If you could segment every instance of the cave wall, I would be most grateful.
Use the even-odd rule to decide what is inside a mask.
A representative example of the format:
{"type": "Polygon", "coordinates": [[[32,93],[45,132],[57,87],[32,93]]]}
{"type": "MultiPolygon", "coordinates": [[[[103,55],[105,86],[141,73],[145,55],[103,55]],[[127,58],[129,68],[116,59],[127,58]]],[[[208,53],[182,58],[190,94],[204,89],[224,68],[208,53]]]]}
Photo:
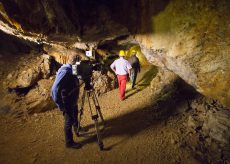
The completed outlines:
{"type": "Polygon", "coordinates": [[[136,40],[138,40],[141,45],[143,51],[149,61],[154,64],[168,69],[174,72],[191,85],[199,92],[209,97],[220,100],[224,104],[229,107],[230,105],[230,89],[229,91],[230,82],[230,22],[229,18],[230,14],[230,1],[224,0],[217,1],[211,0],[198,1],[192,0],[187,1],[179,0],[172,0],[161,11],[156,14],[152,14],[149,10],[153,10],[156,4],[150,3],[153,1],[143,1],[143,6],[141,11],[145,17],[141,17],[142,26],[135,35],[136,40]],[[145,28],[150,26],[151,30],[150,30],[145,28]]]}
{"type": "Polygon", "coordinates": [[[184,80],[195,88],[199,92],[206,96],[219,100],[230,108],[230,92],[229,88],[230,84],[230,57],[229,53],[230,49],[230,1],[226,0],[205,0],[201,1],[191,0],[186,1],[180,0],[114,0],[110,1],[102,0],[96,1],[90,0],[86,1],[82,0],[72,0],[68,1],[60,0],[37,0],[29,1],[3,0],[0,6],[1,12],[0,17],[0,21],[10,24],[13,28],[17,28],[19,23],[23,31],[36,32],[46,36],[48,43],[57,40],[53,35],[59,35],[59,40],[63,41],[64,45],[71,43],[72,48],[82,48],[82,45],[87,48],[96,47],[103,44],[105,40],[112,40],[120,36],[127,35],[133,36],[140,45],[143,53],[152,64],[169,69],[178,75],[184,80]],[[5,13],[11,21],[7,20],[4,16],[5,13]],[[83,45],[86,40],[91,42],[87,42],[87,46],[83,45]]]}
{"type": "Polygon", "coordinates": [[[66,4],[65,1],[48,0],[33,0],[28,3],[28,1],[3,0],[2,2],[4,7],[5,11],[11,20],[16,20],[21,26],[23,30],[34,32],[42,32],[43,34],[58,33],[63,33],[67,34],[71,32],[78,33],[80,28],[78,21],[78,14],[76,9],[77,7],[73,0],[67,2],[66,4]]]}

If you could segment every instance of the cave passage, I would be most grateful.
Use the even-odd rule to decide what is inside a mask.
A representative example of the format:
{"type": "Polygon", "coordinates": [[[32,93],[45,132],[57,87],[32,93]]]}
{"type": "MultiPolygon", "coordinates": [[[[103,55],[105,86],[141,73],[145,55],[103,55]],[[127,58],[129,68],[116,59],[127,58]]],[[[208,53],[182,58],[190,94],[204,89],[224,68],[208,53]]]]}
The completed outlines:
{"type": "MultiPolygon", "coordinates": [[[[213,1],[173,0],[84,0],[35,0],[31,1],[21,0],[1,0],[0,5],[0,127],[0,163],[165,163],[230,163],[230,93],[229,89],[230,83],[230,0],[213,1]],[[90,114],[88,103],[86,102],[82,126],[88,130],[88,135],[74,136],[74,140],[84,146],[79,150],[66,149],[63,128],[63,112],[58,109],[50,94],[57,72],[62,65],[67,63],[71,55],[78,54],[83,60],[88,59],[85,52],[90,50],[93,54],[92,62],[100,63],[103,69],[93,71],[92,78],[92,84],[100,105],[106,124],[105,128],[101,135],[106,152],[99,152],[93,123],[90,114]],[[136,86],[132,89],[130,80],[126,85],[126,97],[125,101],[120,101],[117,77],[109,66],[118,58],[120,50],[124,50],[124,58],[129,60],[134,50],[141,64],[141,69],[137,76],[136,86]]],[[[80,93],[78,102],[80,108],[84,84],[80,79],[80,93]]],[[[102,126],[99,120],[99,129],[102,126]]]]}

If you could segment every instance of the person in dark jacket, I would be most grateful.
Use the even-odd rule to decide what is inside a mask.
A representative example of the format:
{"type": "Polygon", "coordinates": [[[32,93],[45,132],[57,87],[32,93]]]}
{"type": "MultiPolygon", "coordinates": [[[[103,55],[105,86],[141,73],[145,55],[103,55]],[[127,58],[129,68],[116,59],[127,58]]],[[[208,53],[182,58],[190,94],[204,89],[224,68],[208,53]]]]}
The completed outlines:
{"type": "Polygon", "coordinates": [[[140,71],[140,63],[138,57],[136,55],[136,51],[134,50],[132,50],[132,55],[128,60],[132,67],[131,72],[130,79],[132,83],[132,88],[134,88],[136,81],[138,71],[139,73],[140,71]]]}
{"type": "Polygon", "coordinates": [[[57,106],[63,113],[64,117],[64,130],[66,147],[71,148],[80,148],[81,144],[74,142],[73,137],[72,127],[76,128],[77,130],[78,122],[77,117],[78,111],[77,102],[79,95],[79,80],[76,75],[75,77],[72,73],[72,65],[75,64],[75,63],[77,59],[77,55],[70,55],[67,64],[62,65],[59,69],[57,73],[56,78],[52,87],[51,91],[51,95],[57,106]]]}

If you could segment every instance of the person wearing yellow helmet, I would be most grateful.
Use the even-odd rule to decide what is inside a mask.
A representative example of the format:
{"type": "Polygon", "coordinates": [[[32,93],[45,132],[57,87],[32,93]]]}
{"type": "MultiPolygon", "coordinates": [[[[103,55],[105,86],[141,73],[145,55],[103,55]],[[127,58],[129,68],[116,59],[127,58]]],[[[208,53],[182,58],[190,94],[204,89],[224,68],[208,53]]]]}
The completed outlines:
{"type": "Polygon", "coordinates": [[[125,54],[124,50],[120,50],[119,52],[119,56],[122,57],[126,56],[125,55],[125,54]]]}
{"type": "Polygon", "coordinates": [[[120,58],[114,61],[110,66],[112,70],[116,73],[118,80],[120,95],[120,99],[123,101],[125,98],[125,94],[126,84],[129,74],[130,76],[130,71],[132,67],[128,61],[124,58],[125,54],[124,50],[120,50],[119,54],[120,58]]]}
{"type": "Polygon", "coordinates": [[[136,52],[137,51],[133,50],[131,51],[132,55],[128,60],[132,67],[130,77],[130,79],[132,83],[132,88],[134,88],[136,81],[138,71],[139,73],[140,71],[140,63],[138,57],[136,56],[136,52]]]}

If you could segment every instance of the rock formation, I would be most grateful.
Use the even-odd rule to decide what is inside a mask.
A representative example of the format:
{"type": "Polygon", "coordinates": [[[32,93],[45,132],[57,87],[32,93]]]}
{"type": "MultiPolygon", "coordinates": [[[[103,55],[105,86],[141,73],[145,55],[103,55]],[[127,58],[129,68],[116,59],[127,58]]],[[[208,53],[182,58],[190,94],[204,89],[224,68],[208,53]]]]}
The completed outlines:
{"type": "MultiPolygon", "coordinates": [[[[0,94],[4,96],[0,104],[0,113],[6,113],[12,110],[18,115],[45,111],[56,107],[49,96],[50,88],[55,77],[55,73],[61,64],[65,64],[69,54],[76,53],[84,55],[83,51],[92,49],[96,51],[97,58],[107,66],[116,58],[119,49],[125,49],[128,57],[131,49],[136,49],[143,64],[148,62],[159,67],[158,75],[153,80],[151,84],[154,100],[158,100],[156,106],[163,106],[168,103],[178,103],[174,98],[185,99],[176,92],[188,84],[201,94],[212,99],[200,98],[190,101],[190,96],[187,103],[182,104],[183,113],[188,113],[186,124],[187,130],[192,139],[187,141],[199,143],[190,149],[196,151],[204,158],[208,148],[209,154],[208,159],[217,162],[225,162],[229,155],[229,122],[230,90],[230,4],[230,0],[205,0],[201,1],[187,0],[113,0],[109,1],[105,0],[68,0],[34,0],[29,2],[25,0],[1,0],[0,5],[0,60],[0,71],[1,79],[0,94]],[[221,149],[220,153],[216,153],[217,149],[221,149]]],[[[96,92],[100,95],[116,87],[116,77],[107,68],[106,72],[95,72],[93,76],[96,92]]],[[[173,111],[177,114],[182,111],[173,111]]]]}
{"type": "Polygon", "coordinates": [[[217,2],[210,0],[197,2],[178,0],[174,1],[170,1],[160,12],[154,14],[149,11],[154,10],[155,4],[148,1],[143,1],[143,7],[140,15],[148,14],[141,18],[142,26],[139,33],[135,36],[139,42],[145,55],[150,62],[156,65],[163,66],[174,72],[191,85],[199,92],[209,97],[220,100],[224,104],[229,107],[230,105],[230,92],[229,87],[230,83],[230,58],[229,56],[230,30],[229,26],[230,22],[228,18],[230,16],[229,9],[230,6],[229,1],[222,0],[217,2]],[[151,29],[146,29],[147,26],[151,29]]]}
{"type": "Polygon", "coordinates": [[[96,48],[106,42],[106,40],[112,40],[121,36],[132,34],[141,46],[142,50],[148,61],[156,65],[165,67],[175,73],[192,86],[199,92],[211,98],[217,99],[227,106],[230,106],[229,78],[229,60],[229,5],[229,1],[225,0],[216,1],[210,0],[198,2],[178,0],[172,1],[165,0],[163,1],[156,0],[148,1],[116,1],[107,2],[103,1],[95,2],[91,1],[87,2],[81,0],[65,2],[61,0],[57,1],[35,1],[30,5],[25,1],[15,1],[3,1],[1,4],[1,29],[6,32],[11,28],[16,28],[11,34],[15,33],[20,33],[28,38],[32,38],[34,32],[38,33],[36,41],[51,41],[60,42],[64,45],[85,49],[96,48]],[[28,11],[30,14],[29,18],[27,15],[28,11]],[[28,32],[32,32],[28,37],[28,32]]]}

